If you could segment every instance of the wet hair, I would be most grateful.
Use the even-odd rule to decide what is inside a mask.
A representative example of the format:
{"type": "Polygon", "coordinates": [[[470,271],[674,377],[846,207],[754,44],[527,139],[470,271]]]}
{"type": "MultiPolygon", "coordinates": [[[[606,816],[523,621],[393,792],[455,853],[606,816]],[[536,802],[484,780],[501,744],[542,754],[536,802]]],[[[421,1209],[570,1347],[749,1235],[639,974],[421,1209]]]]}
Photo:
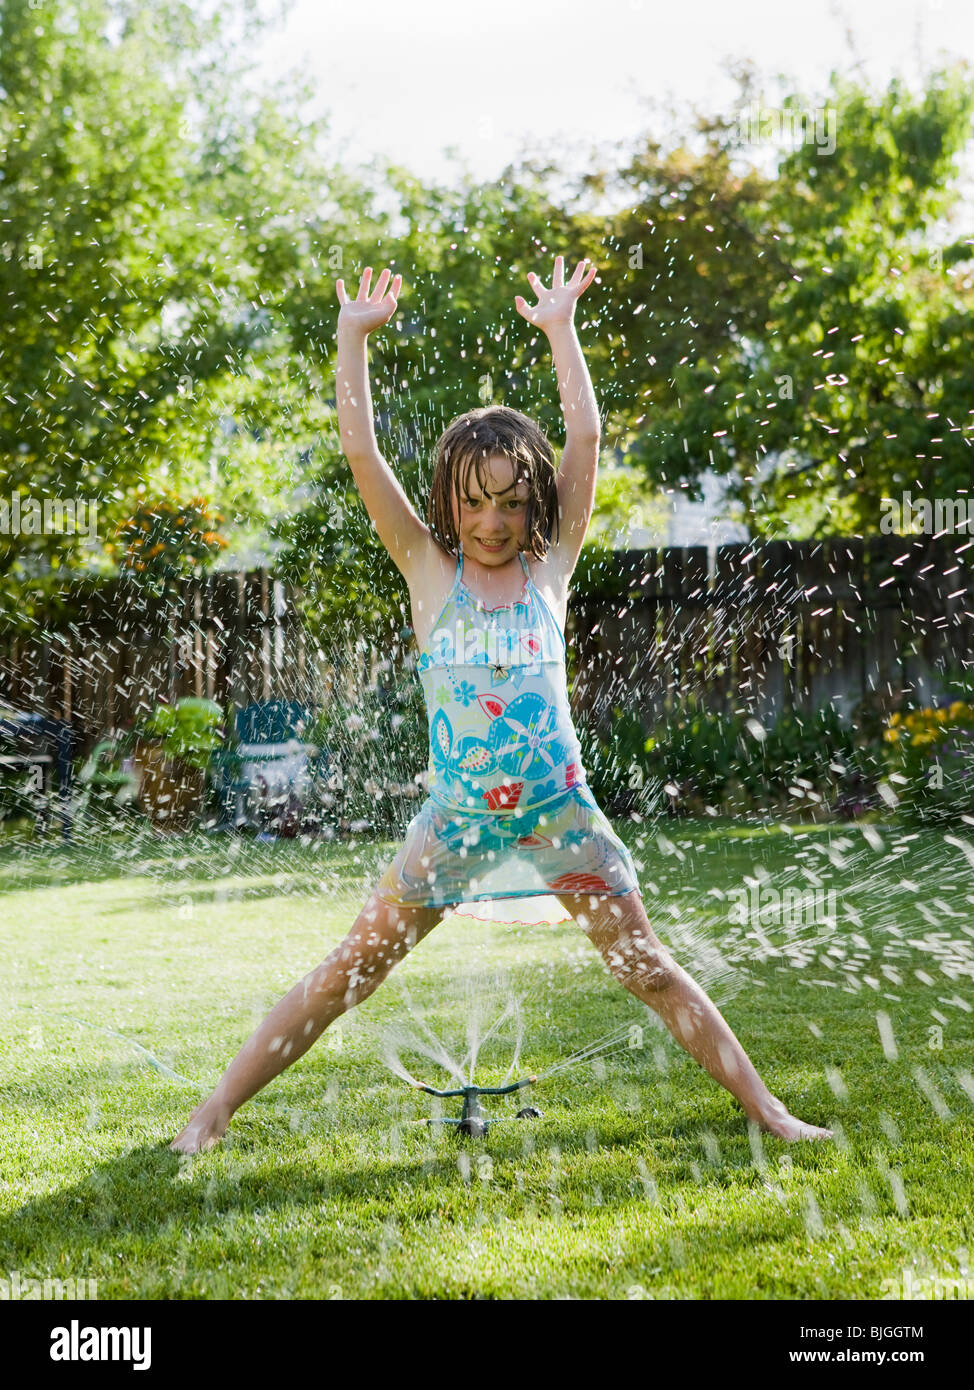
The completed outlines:
{"type": "Polygon", "coordinates": [[[513,464],[515,480],[527,482],[529,490],[524,551],[543,560],[553,536],[558,536],[558,503],[553,448],[541,428],[524,414],[503,405],[472,409],[451,422],[437,441],[427,514],[431,532],[441,546],[455,556],[459,550],[459,540],[453,517],[453,500],[459,513],[461,486],[466,486],[472,470],[482,491],[487,483],[487,464],[492,456],[502,454],[513,464]]]}

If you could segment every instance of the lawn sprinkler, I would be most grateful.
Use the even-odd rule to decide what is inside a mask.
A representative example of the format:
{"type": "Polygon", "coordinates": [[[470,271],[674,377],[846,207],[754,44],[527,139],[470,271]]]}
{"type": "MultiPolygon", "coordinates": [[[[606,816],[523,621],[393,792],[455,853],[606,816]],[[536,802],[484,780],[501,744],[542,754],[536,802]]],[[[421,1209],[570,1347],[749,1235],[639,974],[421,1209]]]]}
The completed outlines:
{"type": "MultiPolygon", "coordinates": [[[[451,1090],[436,1089],[423,1083],[413,1082],[414,1087],[429,1094],[444,1098],[463,1097],[462,1115],[459,1119],[453,1118],[431,1117],[426,1122],[429,1127],[439,1123],[457,1126],[457,1133],[475,1137],[485,1137],[491,1125],[513,1117],[501,1117],[497,1119],[487,1119],[481,1110],[479,1103],[480,1096],[510,1094],[536,1082],[538,1078],[533,1075],[509,1085],[497,1087],[483,1087],[471,1085],[451,1090]]],[[[542,1113],[533,1106],[526,1106],[517,1112],[516,1119],[540,1118],[542,1113]]]]}

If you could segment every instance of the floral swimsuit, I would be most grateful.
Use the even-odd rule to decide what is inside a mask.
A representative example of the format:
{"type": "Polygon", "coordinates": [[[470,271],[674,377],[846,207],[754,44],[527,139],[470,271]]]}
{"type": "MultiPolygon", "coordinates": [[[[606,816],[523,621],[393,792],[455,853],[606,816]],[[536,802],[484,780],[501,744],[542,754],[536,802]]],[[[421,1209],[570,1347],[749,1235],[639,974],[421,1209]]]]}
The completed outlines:
{"type": "Polygon", "coordinates": [[[428,714],[430,739],[429,796],[408,827],[403,845],[377,886],[379,897],[397,905],[438,906],[492,899],[580,893],[617,896],[639,891],[632,860],[587,787],[569,705],[563,633],[533,582],[523,554],[519,557],[526,576],[520,601],[488,610],[462,583],[463,556],[460,552],[453,585],[431,639],[418,664],[428,714]]]}

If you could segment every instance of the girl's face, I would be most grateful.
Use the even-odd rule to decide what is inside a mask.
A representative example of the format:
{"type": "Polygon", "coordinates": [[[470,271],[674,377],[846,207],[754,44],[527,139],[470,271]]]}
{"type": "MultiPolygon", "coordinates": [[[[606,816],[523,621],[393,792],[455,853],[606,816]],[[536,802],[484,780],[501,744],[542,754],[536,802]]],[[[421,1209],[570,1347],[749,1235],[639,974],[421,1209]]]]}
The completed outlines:
{"type": "Polygon", "coordinates": [[[460,507],[453,499],[454,521],[464,555],[474,558],[487,567],[498,567],[512,560],[524,546],[526,538],[528,501],[530,493],[527,481],[516,476],[514,466],[508,458],[499,454],[488,459],[484,486],[479,485],[474,469],[470,469],[460,489],[460,507]]]}

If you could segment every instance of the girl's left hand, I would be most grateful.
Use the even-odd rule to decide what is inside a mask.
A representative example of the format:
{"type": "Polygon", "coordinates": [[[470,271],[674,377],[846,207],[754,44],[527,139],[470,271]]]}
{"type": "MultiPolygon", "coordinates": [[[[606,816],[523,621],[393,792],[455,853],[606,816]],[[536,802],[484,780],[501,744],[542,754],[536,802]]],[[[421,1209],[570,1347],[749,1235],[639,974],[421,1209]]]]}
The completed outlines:
{"type": "Polygon", "coordinates": [[[554,326],[572,325],[575,303],[592,282],[597,273],[597,266],[586,259],[579,262],[568,284],[564,285],[564,257],[558,255],[555,260],[552,287],[547,289],[533,272],[529,272],[527,277],[534,292],[538,297],[538,304],[530,307],[521,295],[515,297],[515,307],[522,316],[535,326],[547,332],[554,326]],[[590,265],[589,271],[585,272],[585,265],[590,265]]]}

